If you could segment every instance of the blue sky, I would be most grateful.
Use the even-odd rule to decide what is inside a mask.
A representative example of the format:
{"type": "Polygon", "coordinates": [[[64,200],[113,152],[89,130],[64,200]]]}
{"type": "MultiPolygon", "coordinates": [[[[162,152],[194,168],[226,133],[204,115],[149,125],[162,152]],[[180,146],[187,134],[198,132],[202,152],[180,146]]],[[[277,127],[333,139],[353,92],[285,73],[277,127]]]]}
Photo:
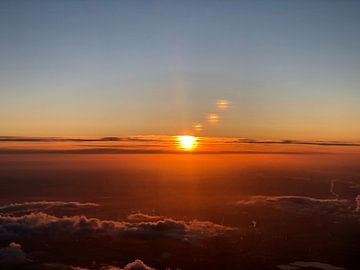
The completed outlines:
{"type": "Polygon", "coordinates": [[[221,136],[273,137],[344,139],[359,139],[360,97],[359,83],[360,57],[359,11],[360,2],[354,1],[0,1],[0,134],[5,135],[84,135],[175,134],[188,131],[194,122],[201,122],[206,114],[214,111],[214,102],[220,98],[228,99],[233,105],[222,117],[218,125],[204,129],[203,135],[221,136]]]}

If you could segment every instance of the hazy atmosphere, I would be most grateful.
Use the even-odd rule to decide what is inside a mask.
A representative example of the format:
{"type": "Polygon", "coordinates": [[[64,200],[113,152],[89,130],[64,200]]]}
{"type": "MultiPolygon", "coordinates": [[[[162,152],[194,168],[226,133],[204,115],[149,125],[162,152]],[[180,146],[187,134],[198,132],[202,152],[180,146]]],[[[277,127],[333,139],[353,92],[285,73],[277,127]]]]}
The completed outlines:
{"type": "Polygon", "coordinates": [[[266,1],[90,1],[72,0],[60,1],[0,1],[0,270],[290,270],[358,270],[360,243],[360,47],[360,1],[301,1],[270,0],[266,1]]]}

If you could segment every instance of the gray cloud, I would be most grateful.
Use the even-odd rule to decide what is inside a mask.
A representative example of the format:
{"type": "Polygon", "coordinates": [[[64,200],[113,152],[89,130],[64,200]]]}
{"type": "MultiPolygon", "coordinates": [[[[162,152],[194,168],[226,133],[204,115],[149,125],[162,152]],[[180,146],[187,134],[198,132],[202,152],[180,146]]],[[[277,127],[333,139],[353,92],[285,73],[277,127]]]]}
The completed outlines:
{"type": "Polygon", "coordinates": [[[357,195],[356,200],[356,211],[360,211],[360,195],[357,195]]]}
{"type": "Polygon", "coordinates": [[[340,206],[346,204],[347,200],[333,199],[320,199],[311,197],[303,196],[253,196],[250,198],[251,199],[238,201],[237,204],[262,204],[267,203],[265,204],[273,203],[285,205],[298,205],[306,207],[311,207],[319,205],[333,205],[340,206]]]}
{"type": "MultiPolygon", "coordinates": [[[[155,269],[145,264],[142,260],[137,259],[133,262],[129,263],[122,268],[116,266],[110,265],[106,265],[102,266],[99,268],[92,268],[92,270],[98,269],[99,270],[155,270],[155,269]]],[[[89,268],[85,268],[74,266],[58,264],[46,264],[41,266],[41,270],[90,270],[89,268]]]]}
{"type": "Polygon", "coordinates": [[[82,208],[95,207],[99,206],[99,204],[93,203],[70,202],[56,201],[38,201],[36,202],[31,202],[15,203],[7,205],[1,206],[0,209],[0,213],[5,214],[14,214],[34,212],[39,211],[43,211],[55,209],[69,210],[82,208]]]}
{"type": "Polygon", "coordinates": [[[7,136],[0,136],[0,143],[1,141],[10,142],[110,142],[123,141],[146,142],[152,142],[163,141],[160,139],[155,137],[149,136],[135,136],[115,137],[111,137],[89,138],[81,138],[59,137],[29,137],[7,136]]]}
{"type": "Polygon", "coordinates": [[[294,210],[304,212],[312,212],[317,211],[318,213],[332,215],[339,215],[354,216],[354,203],[350,201],[339,199],[320,199],[311,197],[301,196],[253,196],[246,200],[241,200],[236,202],[236,205],[241,206],[256,206],[262,207],[266,206],[281,210],[294,210]]]}
{"type": "Polygon", "coordinates": [[[140,213],[134,213],[136,214],[132,214],[128,215],[127,219],[130,221],[137,222],[147,222],[151,221],[155,222],[163,219],[166,217],[161,216],[157,216],[151,215],[140,213]]]}
{"type": "Polygon", "coordinates": [[[39,212],[16,217],[12,216],[0,215],[0,239],[20,239],[25,236],[28,237],[41,235],[78,234],[92,236],[122,236],[140,238],[159,238],[163,237],[181,240],[192,240],[217,236],[237,229],[220,225],[207,221],[200,221],[196,220],[188,221],[176,220],[169,218],[163,218],[156,221],[140,222],[125,222],[109,220],[102,220],[95,218],[88,218],[84,216],[58,217],[39,212]]]}
{"type": "Polygon", "coordinates": [[[0,149],[0,154],[176,154],[191,155],[214,154],[262,154],[260,155],[268,154],[291,155],[300,155],[315,154],[320,155],[325,154],[329,154],[330,152],[302,151],[261,151],[253,150],[249,151],[243,150],[218,150],[212,151],[208,150],[204,151],[200,151],[188,152],[180,150],[173,150],[149,149],[143,148],[135,149],[123,148],[119,147],[115,148],[110,146],[103,146],[100,148],[92,148],[70,149],[24,149],[4,148],[0,149]]]}
{"type": "Polygon", "coordinates": [[[148,266],[142,261],[138,259],[133,262],[129,263],[123,268],[121,268],[113,266],[104,266],[99,269],[101,270],[155,270],[155,269],[148,266]]]}
{"type": "MultiPolygon", "coordinates": [[[[172,140],[167,136],[141,136],[101,137],[94,137],[96,138],[86,137],[75,138],[67,137],[37,137],[15,136],[0,136],[0,141],[9,142],[127,142],[125,141],[134,142],[168,142],[172,140]]],[[[256,144],[287,144],[308,145],[331,146],[360,146],[360,143],[356,142],[330,141],[313,141],[293,140],[289,139],[281,140],[268,140],[245,138],[236,138],[232,139],[231,138],[227,139],[222,139],[216,141],[226,143],[256,144]]]]}
{"type": "Polygon", "coordinates": [[[352,142],[332,141],[310,141],[290,140],[266,140],[254,139],[244,138],[241,138],[227,142],[231,143],[235,143],[254,144],[286,144],[305,145],[309,145],[328,146],[360,146],[360,143],[352,142]]]}
{"type": "MultiPolygon", "coordinates": [[[[21,266],[21,269],[28,269],[51,270],[91,270],[88,268],[86,268],[69,265],[59,264],[54,264],[48,263],[44,264],[39,262],[35,262],[29,259],[27,254],[23,251],[20,244],[13,242],[11,242],[8,247],[2,248],[0,250],[0,268],[7,267],[4,269],[17,269],[21,266]]],[[[135,261],[127,264],[122,268],[116,266],[110,265],[106,265],[95,268],[101,270],[155,270],[155,269],[145,264],[142,260],[136,259],[135,261]]]]}
{"type": "Polygon", "coordinates": [[[296,262],[291,263],[288,265],[280,265],[276,266],[280,269],[285,270],[294,270],[308,268],[313,268],[325,270],[345,270],[345,268],[331,265],[331,264],[316,262],[294,261],[296,262]]]}
{"type": "Polygon", "coordinates": [[[31,261],[27,258],[27,256],[22,250],[20,245],[14,242],[11,242],[8,247],[7,247],[0,249],[0,266],[5,267],[15,267],[27,263],[31,261]]]}
{"type": "MultiPolygon", "coordinates": [[[[168,148],[166,149],[159,146],[172,146],[176,143],[173,136],[137,136],[86,138],[54,137],[27,137],[5,136],[0,136],[0,142],[15,142],[32,145],[33,147],[28,146],[24,147],[19,146],[13,147],[9,144],[4,143],[3,147],[0,148],[0,154],[166,154],[179,153],[186,154],[190,152],[185,152],[175,148],[168,148]],[[53,142],[73,144],[74,148],[61,148],[43,147],[41,143],[53,143],[53,142]],[[143,146],[138,143],[143,141],[143,146]]],[[[251,145],[252,144],[264,144],[269,145],[273,144],[292,145],[298,145],[341,146],[360,146],[360,143],[331,141],[309,141],[287,140],[264,140],[240,138],[200,138],[202,144],[214,145],[214,144],[232,144],[238,147],[243,144],[251,145]]],[[[255,149],[245,149],[221,150],[213,148],[213,150],[202,151],[198,150],[190,153],[193,154],[294,154],[327,154],[331,153],[328,148],[326,152],[309,150],[310,151],[279,151],[255,149]]]]}

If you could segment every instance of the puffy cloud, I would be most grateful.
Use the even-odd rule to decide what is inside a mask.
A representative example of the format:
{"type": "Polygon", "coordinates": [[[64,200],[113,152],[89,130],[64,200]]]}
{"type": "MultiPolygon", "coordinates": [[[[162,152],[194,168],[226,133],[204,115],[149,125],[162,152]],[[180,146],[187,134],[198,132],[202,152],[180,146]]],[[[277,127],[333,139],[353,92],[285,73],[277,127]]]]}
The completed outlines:
{"type": "MultiPolygon", "coordinates": [[[[100,268],[92,268],[92,270],[98,269],[99,270],[155,270],[155,269],[145,264],[142,260],[138,259],[134,260],[136,261],[127,264],[122,268],[116,266],[110,265],[101,266],[100,268]]],[[[57,264],[45,264],[47,265],[42,265],[38,267],[42,270],[90,270],[89,268],[75,267],[76,266],[57,264]]]]}
{"type": "Polygon", "coordinates": [[[37,211],[43,211],[55,209],[69,210],[73,209],[93,207],[99,206],[98,204],[94,203],[69,202],[57,201],[38,201],[36,202],[31,202],[15,203],[7,205],[1,206],[0,209],[0,213],[13,214],[23,213],[27,213],[37,211]]]}
{"type": "Polygon", "coordinates": [[[357,195],[356,200],[356,211],[360,211],[360,195],[357,195]]]}
{"type": "Polygon", "coordinates": [[[154,269],[146,265],[140,260],[135,260],[135,261],[126,265],[123,269],[124,270],[154,270],[154,269]]]}
{"type": "MultiPolygon", "coordinates": [[[[84,216],[58,217],[40,212],[41,213],[33,213],[21,216],[10,216],[0,215],[0,239],[18,239],[24,236],[40,235],[44,234],[48,235],[69,234],[94,235],[98,236],[102,235],[113,236],[122,236],[144,238],[156,238],[163,237],[184,240],[190,240],[200,238],[214,237],[237,229],[220,225],[207,221],[191,220],[193,221],[185,221],[162,217],[155,221],[125,222],[109,220],[102,220],[95,218],[88,218],[84,216]]],[[[147,217],[151,220],[151,215],[147,217]]]]}
{"type": "Polygon", "coordinates": [[[9,246],[1,249],[0,250],[0,266],[7,267],[14,267],[28,263],[29,261],[26,254],[22,251],[21,246],[21,245],[14,242],[10,243],[9,246]]]}
{"type": "Polygon", "coordinates": [[[124,268],[120,268],[113,266],[104,266],[99,269],[101,270],[155,270],[155,269],[148,266],[142,261],[138,259],[133,262],[127,264],[124,268]]]}

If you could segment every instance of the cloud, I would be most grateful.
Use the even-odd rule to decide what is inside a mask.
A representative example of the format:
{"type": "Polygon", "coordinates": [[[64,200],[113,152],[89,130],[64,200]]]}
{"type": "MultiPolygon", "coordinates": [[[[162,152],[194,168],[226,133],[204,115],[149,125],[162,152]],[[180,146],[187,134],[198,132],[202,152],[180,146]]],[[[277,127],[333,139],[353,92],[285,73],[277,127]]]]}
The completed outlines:
{"type": "MultiPolygon", "coordinates": [[[[106,137],[37,137],[15,136],[0,136],[0,141],[7,142],[167,142],[171,141],[171,136],[126,136],[116,137],[112,136],[106,137]]],[[[331,146],[360,146],[360,143],[356,142],[330,141],[313,141],[293,140],[289,139],[281,140],[275,140],[269,139],[269,140],[246,138],[216,138],[211,140],[226,143],[230,143],[253,144],[287,144],[308,145],[331,146]]]]}
{"type": "Polygon", "coordinates": [[[356,200],[356,211],[360,211],[360,195],[357,195],[356,200]]]}
{"type": "Polygon", "coordinates": [[[113,266],[104,266],[99,269],[101,270],[155,270],[155,269],[148,266],[142,261],[138,259],[133,262],[127,264],[124,268],[120,268],[113,266]]]}
{"type": "Polygon", "coordinates": [[[7,205],[1,206],[0,207],[0,213],[5,214],[13,214],[26,213],[38,211],[43,211],[57,209],[65,210],[69,210],[83,208],[95,207],[99,206],[99,204],[93,203],[69,202],[57,201],[39,201],[35,202],[31,202],[15,203],[7,205]]]}
{"type": "Polygon", "coordinates": [[[71,149],[22,149],[2,148],[0,150],[0,154],[151,154],[180,153],[180,151],[163,150],[157,149],[138,149],[116,148],[93,148],[71,149]]]}
{"type": "Polygon", "coordinates": [[[8,247],[7,247],[0,249],[0,266],[5,267],[15,267],[24,264],[28,263],[30,260],[28,259],[26,254],[22,251],[21,246],[21,245],[14,242],[11,242],[8,247]]]}
{"type": "MultiPolygon", "coordinates": [[[[173,136],[135,136],[113,137],[79,137],[75,138],[67,137],[30,137],[0,136],[0,154],[171,154],[176,153],[189,154],[189,152],[179,150],[175,146],[176,142],[173,136]],[[64,147],[59,146],[64,143],[64,147]]],[[[287,140],[265,140],[241,138],[199,138],[202,145],[208,145],[207,150],[199,150],[191,152],[191,154],[288,154],[322,154],[331,153],[329,149],[318,151],[311,149],[307,151],[302,151],[291,149],[283,151],[282,149],[268,149],[261,147],[257,150],[254,144],[269,145],[275,144],[286,145],[308,145],[331,146],[360,146],[360,143],[355,142],[323,141],[309,141],[287,140]],[[226,148],[231,145],[231,148],[226,148]]]]}
{"type": "MultiPolygon", "coordinates": [[[[86,268],[69,265],[48,263],[44,264],[40,262],[36,262],[29,259],[27,254],[23,251],[21,245],[15,242],[11,242],[8,247],[2,248],[0,250],[0,269],[17,269],[21,266],[21,269],[28,269],[51,270],[91,270],[86,268]]],[[[145,264],[142,260],[136,259],[135,261],[127,264],[122,268],[116,266],[110,265],[100,266],[96,268],[99,270],[155,270],[155,269],[145,264]]]]}
{"type": "MultiPolygon", "coordinates": [[[[92,270],[98,269],[99,270],[155,270],[155,269],[145,264],[142,260],[138,259],[137,259],[133,262],[129,263],[122,268],[112,265],[106,265],[95,268],[92,268],[92,270]]],[[[84,268],[75,266],[59,264],[43,264],[45,265],[41,265],[38,267],[42,270],[91,270],[88,268],[84,268]]]]}
{"type": "Polygon", "coordinates": [[[197,151],[189,152],[181,150],[172,150],[168,149],[164,150],[160,149],[134,148],[121,148],[119,147],[115,148],[112,146],[103,146],[99,148],[91,148],[69,149],[32,149],[28,148],[24,149],[16,148],[0,148],[0,154],[181,154],[186,155],[219,154],[223,155],[226,154],[256,154],[263,155],[267,154],[286,155],[297,155],[318,154],[316,155],[326,154],[325,152],[307,151],[277,151],[239,150],[213,150],[197,151]]]}
{"type": "Polygon", "coordinates": [[[353,204],[347,200],[337,199],[320,199],[311,197],[301,196],[253,196],[246,200],[241,200],[236,202],[236,205],[241,206],[250,206],[262,207],[267,206],[282,210],[294,210],[305,212],[312,212],[317,211],[322,214],[333,215],[340,215],[344,214],[348,216],[353,214],[353,204]]]}
{"type": "Polygon", "coordinates": [[[58,217],[40,212],[14,217],[15,216],[0,215],[0,239],[20,239],[25,236],[27,237],[43,235],[67,235],[75,234],[91,236],[100,236],[146,238],[168,238],[182,240],[192,240],[218,236],[228,232],[236,230],[235,228],[219,225],[208,221],[200,221],[196,220],[188,221],[177,220],[163,217],[155,221],[139,222],[128,222],[108,220],[102,220],[95,218],[88,218],[84,216],[58,217]]]}
{"type": "Polygon", "coordinates": [[[80,138],[62,137],[28,137],[8,136],[0,136],[0,143],[1,141],[10,142],[109,142],[124,141],[147,142],[153,142],[162,141],[161,136],[134,136],[114,137],[110,137],[90,138],[84,137],[80,138]]]}
{"type": "Polygon", "coordinates": [[[299,145],[308,145],[327,146],[360,146],[360,143],[352,142],[332,141],[310,141],[290,140],[265,140],[255,139],[243,138],[239,138],[239,139],[228,141],[228,143],[233,143],[254,144],[283,144],[290,145],[288,144],[299,145]]]}
{"type": "Polygon", "coordinates": [[[347,202],[346,200],[334,199],[320,199],[311,197],[303,196],[253,196],[250,198],[251,199],[238,201],[237,204],[243,204],[247,205],[254,204],[268,204],[272,203],[275,204],[290,205],[288,206],[294,205],[298,205],[306,207],[312,206],[311,207],[319,205],[337,205],[335,206],[343,205],[347,202]]]}
{"type": "Polygon", "coordinates": [[[345,268],[331,265],[331,264],[316,262],[294,261],[296,262],[291,263],[288,265],[280,265],[276,266],[280,269],[285,270],[292,270],[313,268],[325,270],[345,270],[345,268]]]}
{"type": "MultiPolygon", "coordinates": [[[[26,253],[22,250],[21,245],[14,242],[11,242],[8,247],[2,248],[0,250],[0,269],[17,269],[21,266],[21,269],[28,269],[51,270],[91,270],[86,268],[69,265],[59,264],[54,264],[48,263],[44,264],[39,262],[35,262],[29,259],[26,253]]],[[[123,268],[121,268],[111,265],[102,266],[97,269],[102,270],[156,270],[148,266],[141,260],[138,259],[133,262],[129,263],[123,268]]]]}
{"type": "Polygon", "coordinates": [[[127,219],[130,221],[141,222],[153,221],[157,221],[161,220],[165,218],[164,216],[156,216],[140,213],[134,213],[136,214],[132,214],[128,215],[127,219]]]}

